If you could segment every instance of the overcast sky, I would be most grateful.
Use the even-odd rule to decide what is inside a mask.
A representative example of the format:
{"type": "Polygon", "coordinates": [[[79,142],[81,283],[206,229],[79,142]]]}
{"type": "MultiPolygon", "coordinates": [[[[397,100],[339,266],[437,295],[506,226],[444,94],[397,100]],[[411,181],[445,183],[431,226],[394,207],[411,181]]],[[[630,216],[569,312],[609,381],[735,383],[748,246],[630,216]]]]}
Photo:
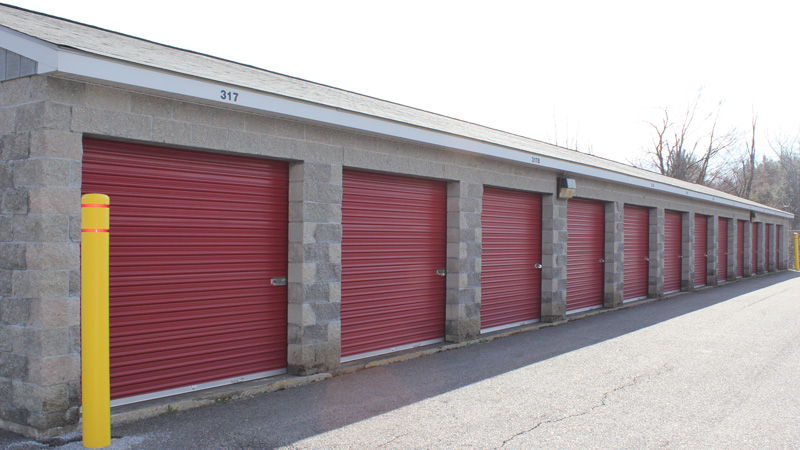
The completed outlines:
{"type": "Polygon", "coordinates": [[[563,144],[568,140],[584,151],[591,146],[595,155],[623,161],[635,158],[652,140],[647,122],[658,120],[658,107],[671,107],[680,112],[702,87],[708,111],[720,100],[724,101],[721,120],[728,126],[748,127],[753,109],[759,114],[761,151],[767,151],[766,138],[782,133],[795,135],[800,128],[800,81],[797,22],[800,15],[800,2],[762,0],[756,1],[530,1],[410,0],[396,1],[264,1],[186,2],[170,0],[125,2],[66,0],[0,0],[14,5],[364,94],[541,140],[563,144]]]}

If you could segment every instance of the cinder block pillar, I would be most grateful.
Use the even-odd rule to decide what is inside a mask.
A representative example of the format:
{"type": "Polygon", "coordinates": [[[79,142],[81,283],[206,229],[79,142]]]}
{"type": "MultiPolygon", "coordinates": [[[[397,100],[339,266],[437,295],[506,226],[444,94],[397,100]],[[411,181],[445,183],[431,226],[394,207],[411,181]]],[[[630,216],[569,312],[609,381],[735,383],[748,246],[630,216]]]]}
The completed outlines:
{"type": "Polygon", "coordinates": [[[788,270],[789,253],[790,254],[789,247],[790,249],[789,240],[789,234],[786,226],[780,225],[775,226],[779,229],[775,232],[777,233],[777,238],[779,241],[779,245],[780,251],[778,264],[779,262],[778,270],[788,270]]]}
{"type": "Polygon", "coordinates": [[[69,130],[70,110],[67,106],[47,101],[46,92],[57,93],[57,86],[48,91],[46,77],[34,76],[2,82],[2,91],[8,94],[0,97],[0,428],[36,438],[45,438],[73,429],[79,423],[80,391],[80,275],[79,271],[80,205],[82,143],[80,135],[69,130]]]}
{"type": "Polygon", "coordinates": [[[775,251],[776,245],[776,241],[778,233],[776,232],[778,227],[774,223],[770,228],[769,232],[770,236],[769,240],[770,244],[769,254],[770,256],[767,262],[766,266],[768,271],[772,272],[777,270],[776,263],[775,251]]]}
{"type": "Polygon", "coordinates": [[[480,286],[482,246],[481,218],[483,189],[483,184],[456,181],[448,183],[447,216],[446,318],[445,327],[446,340],[450,342],[460,342],[472,339],[480,335],[481,284],[480,286]]]}
{"type": "Polygon", "coordinates": [[[289,214],[288,328],[288,372],[297,375],[308,375],[333,369],[340,364],[341,348],[341,332],[340,309],[341,298],[342,186],[342,166],[310,162],[300,162],[290,165],[289,214]]]}
{"type": "Polygon", "coordinates": [[[752,240],[753,224],[746,220],[744,223],[744,249],[743,272],[743,278],[747,278],[752,276],[753,269],[752,262],[752,250],[753,252],[752,240]]]}
{"type": "Polygon", "coordinates": [[[727,280],[735,280],[736,278],[737,232],[737,222],[735,218],[728,219],[727,236],[727,261],[724,262],[727,266],[727,280]]]}
{"type": "Polygon", "coordinates": [[[658,298],[663,296],[664,292],[664,256],[665,234],[665,209],[659,208],[650,208],[649,213],[649,277],[648,296],[652,298],[658,298]]]}
{"type": "Polygon", "coordinates": [[[695,218],[693,213],[685,212],[682,215],[682,244],[681,253],[682,257],[681,272],[681,290],[685,292],[689,292],[694,290],[696,274],[694,272],[695,239],[694,235],[695,227],[695,218]]]}
{"type": "Polygon", "coordinates": [[[765,249],[766,249],[765,242],[765,230],[766,228],[764,222],[753,223],[758,228],[757,245],[757,274],[764,274],[767,270],[765,264],[766,260],[765,249]]]}
{"type": "Polygon", "coordinates": [[[719,217],[715,215],[708,217],[708,221],[707,232],[708,232],[707,251],[708,256],[707,259],[708,262],[706,284],[709,286],[718,286],[718,266],[719,262],[718,245],[719,236],[718,232],[719,228],[719,217]]]}
{"type": "Polygon", "coordinates": [[[542,262],[541,317],[541,322],[553,322],[564,319],[566,315],[567,247],[568,232],[567,225],[567,200],[558,199],[556,195],[542,195],[542,262]]]}
{"type": "Polygon", "coordinates": [[[606,202],[605,207],[605,244],[604,307],[611,308],[622,305],[624,290],[624,204],[620,202],[606,202]]]}

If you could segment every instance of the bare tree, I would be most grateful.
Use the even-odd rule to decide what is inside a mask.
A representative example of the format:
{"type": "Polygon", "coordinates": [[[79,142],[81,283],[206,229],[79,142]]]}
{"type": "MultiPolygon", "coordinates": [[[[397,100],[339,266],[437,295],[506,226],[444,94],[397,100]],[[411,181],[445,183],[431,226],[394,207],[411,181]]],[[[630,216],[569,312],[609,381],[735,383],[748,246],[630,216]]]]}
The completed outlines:
{"type": "Polygon", "coordinates": [[[731,151],[726,154],[726,162],[724,167],[719,170],[717,179],[712,184],[716,188],[743,198],[752,199],[753,185],[756,174],[756,158],[757,114],[753,112],[751,124],[751,128],[750,141],[733,147],[731,151]]]}
{"type": "Polygon", "coordinates": [[[795,214],[794,228],[800,228],[800,134],[796,134],[793,138],[780,137],[770,141],[770,145],[778,158],[778,161],[782,170],[782,178],[775,187],[779,192],[776,204],[772,205],[781,209],[786,210],[795,214]]]}
{"type": "Polygon", "coordinates": [[[700,114],[701,92],[690,102],[681,118],[677,121],[672,121],[670,109],[662,107],[660,120],[648,123],[654,131],[652,146],[646,150],[645,158],[631,162],[635,166],[649,170],[654,170],[664,175],[683,180],[703,184],[712,184],[720,175],[720,171],[724,164],[719,155],[732,147],[738,138],[735,128],[724,132],[719,132],[719,120],[722,109],[722,101],[718,102],[716,109],[710,113],[704,115],[700,114]]]}

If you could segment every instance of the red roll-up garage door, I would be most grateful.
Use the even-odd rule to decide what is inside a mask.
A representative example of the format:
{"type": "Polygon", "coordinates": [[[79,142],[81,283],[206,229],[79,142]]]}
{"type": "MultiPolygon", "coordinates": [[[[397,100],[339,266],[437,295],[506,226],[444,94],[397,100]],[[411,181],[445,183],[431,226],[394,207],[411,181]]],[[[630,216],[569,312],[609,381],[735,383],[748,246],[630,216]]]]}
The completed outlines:
{"type": "Polygon", "coordinates": [[[705,286],[707,283],[707,234],[708,216],[697,214],[695,216],[695,262],[694,266],[695,276],[695,287],[705,286]]]}
{"type": "Polygon", "coordinates": [[[541,262],[541,194],[489,187],[484,187],[482,218],[481,324],[482,330],[534,321],[540,318],[541,270],[534,267],[541,262]]]}
{"type": "Polygon", "coordinates": [[[437,274],[437,270],[446,268],[446,184],[438,181],[374,173],[345,170],[343,177],[342,223],[343,227],[341,320],[342,356],[348,360],[441,340],[444,336],[445,312],[445,277],[437,274]]]}
{"type": "Polygon", "coordinates": [[[744,232],[745,222],[742,220],[737,220],[737,239],[736,262],[736,274],[738,278],[742,278],[744,274],[744,250],[745,246],[744,239],[744,232]]]}
{"type": "Polygon", "coordinates": [[[288,167],[286,163],[259,159],[88,139],[84,141],[83,192],[106,193],[111,198],[110,279],[111,398],[132,400],[171,394],[188,386],[210,387],[221,380],[244,379],[280,372],[286,367],[287,329],[287,287],[270,285],[270,278],[287,276],[288,167]]]}
{"type": "Polygon", "coordinates": [[[758,227],[756,223],[751,223],[752,237],[752,244],[751,267],[751,274],[756,274],[758,270],[757,265],[758,243],[758,227]]]}
{"type": "Polygon", "coordinates": [[[626,300],[646,297],[648,293],[649,256],[649,209],[644,207],[624,205],[624,290],[623,299],[626,300]]]}
{"type": "Polygon", "coordinates": [[[665,232],[664,265],[664,289],[666,293],[675,292],[681,290],[682,242],[682,215],[680,212],[667,210],[665,213],[665,232]]]}
{"type": "Polygon", "coordinates": [[[770,245],[771,225],[769,224],[765,224],[765,236],[764,238],[765,242],[765,246],[764,271],[769,273],[770,267],[770,259],[772,253],[770,249],[770,245]]]}
{"type": "Polygon", "coordinates": [[[718,282],[723,282],[727,281],[728,267],[728,219],[724,218],[718,218],[718,249],[717,253],[718,257],[717,261],[718,271],[718,282]]]}
{"type": "Polygon", "coordinates": [[[605,207],[602,202],[590,200],[573,198],[568,201],[568,237],[566,311],[574,311],[602,306],[604,297],[605,207]]]}

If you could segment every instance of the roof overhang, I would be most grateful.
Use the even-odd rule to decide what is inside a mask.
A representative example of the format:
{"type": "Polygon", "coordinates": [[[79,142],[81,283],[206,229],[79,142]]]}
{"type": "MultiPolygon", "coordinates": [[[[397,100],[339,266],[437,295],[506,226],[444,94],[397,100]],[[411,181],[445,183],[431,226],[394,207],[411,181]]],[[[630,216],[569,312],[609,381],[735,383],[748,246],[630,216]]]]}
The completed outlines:
{"type": "Polygon", "coordinates": [[[736,200],[601,168],[545,156],[528,151],[397,121],[232,85],[112,59],[51,44],[0,26],[0,40],[5,48],[38,62],[37,74],[49,73],[94,81],[98,83],[133,87],[143,90],[192,99],[202,103],[233,109],[254,110],[338,127],[458,150],[556,171],[600,179],[714,203],[791,219],[795,215],[745,200],[736,200]]]}

